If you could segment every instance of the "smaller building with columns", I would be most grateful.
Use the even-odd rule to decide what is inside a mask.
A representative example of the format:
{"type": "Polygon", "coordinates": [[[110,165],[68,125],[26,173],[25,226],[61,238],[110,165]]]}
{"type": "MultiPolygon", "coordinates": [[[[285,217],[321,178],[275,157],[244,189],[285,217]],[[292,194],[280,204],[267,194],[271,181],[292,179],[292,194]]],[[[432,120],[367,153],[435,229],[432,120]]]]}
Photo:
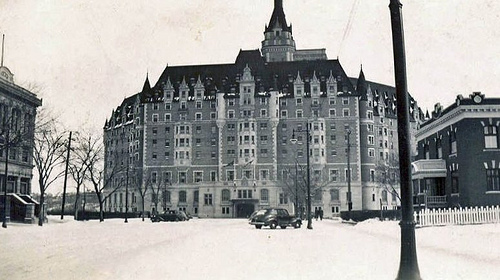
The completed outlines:
{"type": "Polygon", "coordinates": [[[429,119],[423,124],[416,134],[418,154],[417,160],[412,163],[413,173],[415,203],[417,207],[464,207],[500,205],[500,139],[499,135],[500,121],[500,98],[487,98],[479,92],[473,92],[469,97],[457,96],[455,103],[446,108],[437,103],[429,119]]]}

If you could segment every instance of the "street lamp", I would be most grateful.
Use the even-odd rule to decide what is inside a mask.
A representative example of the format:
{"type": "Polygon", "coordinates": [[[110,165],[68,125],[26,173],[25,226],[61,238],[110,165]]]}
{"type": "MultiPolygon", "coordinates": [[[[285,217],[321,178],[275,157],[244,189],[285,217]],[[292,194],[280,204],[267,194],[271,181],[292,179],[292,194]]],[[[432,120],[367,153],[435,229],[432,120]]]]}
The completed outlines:
{"type": "Polygon", "coordinates": [[[350,157],[350,140],[351,130],[349,129],[346,130],[347,134],[347,176],[348,190],[347,194],[348,202],[348,207],[349,219],[351,218],[352,202],[351,182],[351,176],[350,157]]]}
{"type": "Polygon", "coordinates": [[[400,264],[397,279],[421,279],[418,266],[418,262],[416,252],[415,229],[415,223],[413,217],[411,165],[410,153],[411,149],[411,136],[409,130],[409,102],[407,90],[406,65],[402,18],[402,5],[399,0],[390,0],[390,7],[394,57],[395,75],[396,93],[398,132],[399,158],[401,193],[401,200],[402,218],[400,223],[401,231],[401,239],[400,264]]]}
{"type": "Polygon", "coordinates": [[[298,175],[298,163],[299,162],[295,161],[295,194],[295,214],[297,217],[297,210],[298,208],[301,213],[301,211],[298,205],[298,179],[297,181],[298,175]]]}
{"type": "MultiPolygon", "coordinates": [[[[311,206],[310,185],[310,150],[309,152],[310,140],[309,125],[310,124],[306,123],[306,131],[305,129],[306,136],[306,140],[307,168],[307,218],[308,220],[307,229],[313,229],[312,227],[311,206]]],[[[293,130],[291,142],[294,144],[298,141],[295,137],[295,130],[293,130]]],[[[303,131],[296,131],[299,132],[305,132],[303,131]]]]}
{"type": "Polygon", "coordinates": [[[127,220],[128,214],[128,193],[129,175],[129,164],[127,164],[126,177],[126,185],[125,206],[125,218],[124,223],[128,223],[128,218],[127,220]]]}

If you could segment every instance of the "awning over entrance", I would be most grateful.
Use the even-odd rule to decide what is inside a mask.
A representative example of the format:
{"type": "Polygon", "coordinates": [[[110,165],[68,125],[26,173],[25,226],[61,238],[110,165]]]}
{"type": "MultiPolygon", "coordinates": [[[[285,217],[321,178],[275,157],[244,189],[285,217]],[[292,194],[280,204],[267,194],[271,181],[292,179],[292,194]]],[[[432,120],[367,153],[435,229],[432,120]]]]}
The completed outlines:
{"type": "Polygon", "coordinates": [[[438,178],[442,177],[446,177],[447,173],[445,160],[439,159],[427,159],[421,160],[416,161],[411,164],[412,168],[412,179],[438,178]]]}

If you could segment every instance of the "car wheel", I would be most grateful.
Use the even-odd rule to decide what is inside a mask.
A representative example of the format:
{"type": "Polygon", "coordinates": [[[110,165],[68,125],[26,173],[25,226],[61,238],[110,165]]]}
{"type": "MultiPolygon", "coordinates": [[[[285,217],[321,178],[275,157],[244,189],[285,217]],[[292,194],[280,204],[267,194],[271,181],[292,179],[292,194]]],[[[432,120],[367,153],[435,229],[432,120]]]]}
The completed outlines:
{"type": "Polygon", "coordinates": [[[297,223],[294,224],[294,228],[300,228],[301,226],[301,224],[297,222],[297,223]]]}
{"type": "Polygon", "coordinates": [[[256,230],[257,229],[261,229],[262,227],[262,225],[255,225],[256,230]]]}
{"type": "Polygon", "coordinates": [[[179,220],[178,216],[175,220],[177,223],[179,220]]]}
{"type": "Polygon", "coordinates": [[[281,226],[281,229],[286,229],[286,227],[288,226],[285,225],[281,226]]]}
{"type": "Polygon", "coordinates": [[[271,222],[269,226],[270,226],[271,229],[276,229],[277,225],[278,225],[276,221],[272,221],[274,222],[271,222]]]}

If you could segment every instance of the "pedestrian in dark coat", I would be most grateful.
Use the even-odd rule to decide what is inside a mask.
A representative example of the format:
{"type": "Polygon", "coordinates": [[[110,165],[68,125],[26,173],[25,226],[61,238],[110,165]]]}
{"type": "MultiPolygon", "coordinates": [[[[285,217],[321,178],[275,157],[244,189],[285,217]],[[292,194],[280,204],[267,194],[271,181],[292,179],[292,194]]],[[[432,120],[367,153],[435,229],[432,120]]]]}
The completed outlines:
{"type": "Polygon", "coordinates": [[[315,219],[318,220],[319,215],[319,211],[320,210],[316,209],[314,215],[315,219]]]}
{"type": "Polygon", "coordinates": [[[320,209],[319,212],[319,216],[321,221],[323,218],[323,209],[320,209]]]}

